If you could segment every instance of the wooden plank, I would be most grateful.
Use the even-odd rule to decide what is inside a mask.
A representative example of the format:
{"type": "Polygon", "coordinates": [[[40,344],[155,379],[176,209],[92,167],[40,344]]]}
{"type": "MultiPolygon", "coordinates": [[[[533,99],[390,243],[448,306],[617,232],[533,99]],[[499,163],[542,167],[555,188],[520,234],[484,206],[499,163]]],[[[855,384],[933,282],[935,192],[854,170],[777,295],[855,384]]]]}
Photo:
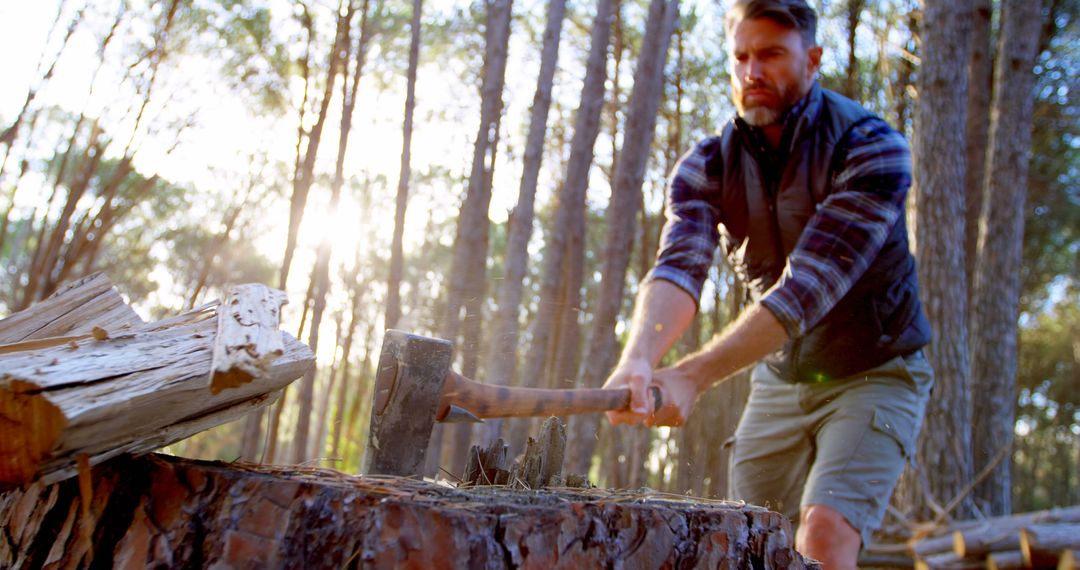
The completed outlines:
{"type": "Polygon", "coordinates": [[[217,314],[217,331],[210,377],[210,390],[215,394],[225,389],[239,387],[266,373],[269,365],[285,351],[280,329],[280,308],[288,301],[284,292],[258,284],[246,284],[232,287],[217,314]]]}

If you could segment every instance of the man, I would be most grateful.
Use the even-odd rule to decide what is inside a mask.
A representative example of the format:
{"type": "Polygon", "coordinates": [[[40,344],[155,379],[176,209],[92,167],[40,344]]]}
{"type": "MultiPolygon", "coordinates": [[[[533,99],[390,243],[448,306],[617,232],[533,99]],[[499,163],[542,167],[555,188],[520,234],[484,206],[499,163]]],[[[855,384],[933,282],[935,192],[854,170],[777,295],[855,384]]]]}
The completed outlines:
{"type": "Polygon", "coordinates": [[[656,262],[639,295],[627,347],[605,386],[632,388],[632,411],[608,415],[613,423],[682,425],[702,391],[753,363],[752,393],[734,439],[731,497],[771,507],[792,517],[798,526],[796,544],[800,551],[825,563],[825,568],[855,568],[860,545],[880,522],[906,457],[911,454],[932,384],[932,372],[920,350],[931,338],[919,299],[914,266],[907,242],[903,203],[910,184],[910,153],[903,137],[858,104],[820,87],[815,80],[823,50],[815,42],[816,16],[803,0],[738,0],[725,21],[733,97],[739,116],[684,156],[670,180],[666,224],[656,262]],[[698,352],[665,369],[653,369],[690,322],[717,243],[749,289],[753,301],[740,318],[698,352]],[[653,414],[649,385],[659,388],[664,406],[653,414]]]}

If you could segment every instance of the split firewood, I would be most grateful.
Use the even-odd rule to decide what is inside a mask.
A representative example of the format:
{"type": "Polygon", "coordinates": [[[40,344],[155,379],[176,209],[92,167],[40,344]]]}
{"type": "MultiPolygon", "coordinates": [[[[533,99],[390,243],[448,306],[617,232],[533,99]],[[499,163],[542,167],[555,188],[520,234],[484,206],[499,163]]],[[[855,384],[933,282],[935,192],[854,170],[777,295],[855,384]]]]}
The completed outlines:
{"type": "Polygon", "coordinates": [[[62,344],[72,341],[66,337],[89,338],[95,327],[108,331],[118,332],[142,324],[142,321],[103,274],[95,273],[61,287],[58,291],[48,298],[22,311],[0,320],[0,344],[7,345],[31,340],[63,338],[62,344]]]}
{"type": "Polygon", "coordinates": [[[225,389],[238,387],[266,374],[270,364],[284,353],[284,345],[282,333],[279,329],[281,307],[288,302],[284,292],[258,284],[247,284],[233,287],[218,310],[217,331],[210,378],[210,390],[215,394],[225,389]]]}
{"type": "MultiPolygon", "coordinates": [[[[210,371],[217,326],[212,306],[156,323],[144,324],[122,321],[123,327],[95,319],[94,326],[110,331],[104,340],[89,338],[40,348],[19,350],[0,355],[0,488],[24,485],[39,477],[51,482],[73,475],[77,456],[86,455],[92,465],[124,452],[140,453],[156,449],[234,419],[275,399],[275,392],[303,374],[315,361],[310,349],[291,337],[286,337],[284,354],[272,363],[263,378],[232,390],[213,395],[204,382],[210,371]]],[[[36,314],[49,314],[52,325],[35,327],[33,334],[67,334],[87,329],[54,307],[61,307],[83,315],[128,314],[117,309],[98,278],[83,280],[46,301],[53,309],[27,309],[36,314]],[[109,308],[100,312],[68,298],[105,302],[109,308]],[[87,286],[98,292],[92,295],[86,292],[87,286]]],[[[20,313],[4,321],[19,323],[33,322],[20,313]]]]}

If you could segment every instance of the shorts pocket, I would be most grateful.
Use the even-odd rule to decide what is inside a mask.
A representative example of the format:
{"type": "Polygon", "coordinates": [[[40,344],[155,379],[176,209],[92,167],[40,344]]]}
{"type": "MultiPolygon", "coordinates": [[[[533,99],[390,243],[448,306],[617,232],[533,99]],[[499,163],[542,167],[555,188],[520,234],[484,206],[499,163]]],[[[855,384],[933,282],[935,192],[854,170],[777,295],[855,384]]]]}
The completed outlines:
{"type": "Polygon", "coordinates": [[[914,454],[917,431],[909,419],[897,417],[899,416],[879,408],[874,410],[871,425],[873,430],[889,436],[898,444],[904,457],[911,458],[914,454]]]}

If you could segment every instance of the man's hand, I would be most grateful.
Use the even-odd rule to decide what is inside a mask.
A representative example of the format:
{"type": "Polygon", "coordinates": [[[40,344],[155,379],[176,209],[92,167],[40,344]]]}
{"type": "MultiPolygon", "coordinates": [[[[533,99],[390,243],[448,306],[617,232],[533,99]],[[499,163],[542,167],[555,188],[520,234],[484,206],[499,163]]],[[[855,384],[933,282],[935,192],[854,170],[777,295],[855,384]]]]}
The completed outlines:
{"type": "Polygon", "coordinates": [[[618,389],[629,388],[631,392],[630,410],[607,412],[608,419],[613,425],[626,424],[640,424],[647,421],[654,405],[651,397],[646,388],[652,380],[653,374],[651,365],[644,359],[630,359],[619,364],[606,381],[603,388],[608,389],[618,389]]]}
{"type": "Polygon", "coordinates": [[[651,427],[660,426],[667,426],[678,427],[685,424],[702,390],[702,384],[676,366],[655,371],[652,376],[652,383],[649,388],[655,387],[661,391],[663,406],[645,419],[645,424],[651,427]]]}

